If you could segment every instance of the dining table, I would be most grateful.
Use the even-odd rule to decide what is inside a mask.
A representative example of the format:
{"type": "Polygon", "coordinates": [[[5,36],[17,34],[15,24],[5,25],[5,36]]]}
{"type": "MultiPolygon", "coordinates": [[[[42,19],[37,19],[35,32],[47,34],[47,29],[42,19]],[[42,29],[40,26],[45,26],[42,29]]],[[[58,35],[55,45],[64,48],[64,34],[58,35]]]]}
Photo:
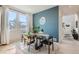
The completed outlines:
{"type": "MultiPolygon", "coordinates": [[[[31,33],[31,35],[28,35],[28,36],[23,34],[24,41],[24,43],[26,39],[27,40],[29,36],[29,42],[31,41],[31,37],[35,36],[34,37],[36,44],[38,40],[37,37],[45,37],[47,40],[49,38],[49,34],[43,33],[31,33]]],[[[50,45],[48,45],[48,52],[50,55],[50,45]]]]}

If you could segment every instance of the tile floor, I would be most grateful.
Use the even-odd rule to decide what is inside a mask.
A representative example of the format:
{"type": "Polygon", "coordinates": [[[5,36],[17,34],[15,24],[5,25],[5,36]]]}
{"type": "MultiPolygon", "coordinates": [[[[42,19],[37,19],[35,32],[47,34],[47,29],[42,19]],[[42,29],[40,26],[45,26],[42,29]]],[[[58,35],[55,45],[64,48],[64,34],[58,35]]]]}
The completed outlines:
{"type": "MultiPolygon", "coordinates": [[[[32,44],[31,48],[29,52],[28,46],[23,44],[23,43],[19,41],[8,45],[6,45],[0,46],[0,54],[47,54],[47,49],[48,48],[44,47],[39,51],[34,50],[34,48],[32,44]]],[[[51,54],[79,54],[79,41],[77,41],[72,38],[73,39],[69,38],[64,38],[66,39],[63,39],[61,43],[58,43],[54,42],[54,51],[51,51],[51,54]]]]}

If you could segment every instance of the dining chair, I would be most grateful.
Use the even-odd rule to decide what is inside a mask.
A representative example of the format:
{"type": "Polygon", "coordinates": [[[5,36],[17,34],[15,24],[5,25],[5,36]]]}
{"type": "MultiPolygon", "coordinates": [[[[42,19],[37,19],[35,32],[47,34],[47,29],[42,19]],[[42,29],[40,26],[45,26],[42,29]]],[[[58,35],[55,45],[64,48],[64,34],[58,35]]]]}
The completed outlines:
{"type": "Polygon", "coordinates": [[[26,36],[22,35],[22,40],[24,43],[24,45],[28,44],[26,45],[29,46],[28,51],[30,51],[30,45],[34,43],[35,39],[34,41],[34,36],[29,35],[31,36],[25,35],[26,36]]]}
{"type": "Polygon", "coordinates": [[[40,43],[45,44],[45,47],[47,44],[48,48],[48,54],[50,54],[50,47],[52,44],[52,52],[54,49],[54,45],[53,40],[53,36],[49,36],[49,38],[47,39],[45,39],[40,43]]]}
{"type": "Polygon", "coordinates": [[[42,36],[37,36],[35,42],[35,48],[36,50],[40,50],[43,45],[41,42],[43,38],[42,36]]]}

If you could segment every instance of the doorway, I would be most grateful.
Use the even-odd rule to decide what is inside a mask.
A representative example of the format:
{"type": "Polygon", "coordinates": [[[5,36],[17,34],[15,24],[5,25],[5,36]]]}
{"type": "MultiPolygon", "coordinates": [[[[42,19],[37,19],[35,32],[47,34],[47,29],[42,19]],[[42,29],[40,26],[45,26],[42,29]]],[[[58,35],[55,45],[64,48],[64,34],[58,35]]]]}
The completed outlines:
{"type": "Polygon", "coordinates": [[[67,40],[67,39],[71,41],[72,40],[78,40],[79,34],[79,23],[78,25],[79,21],[79,6],[73,6],[75,5],[71,6],[73,5],[68,5],[64,6],[60,6],[60,10],[61,18],[62,22],[61,20],[62,24],[61,22],[62,26],[61,24],[62,33],[61,31],[61,38],[63,35],[63,39],[61,39],[64,40],[64,39],[67,40]]]}
{"type": "Polygon", "coordinates": [[[72,40],[75,39],[73,40],[78,40],[78,15],[76,14],[71,14],[67,15],[64,15],[63,18],[63,27],[64,33],[63,36],[64,34],[64,39],[72,40]]]}

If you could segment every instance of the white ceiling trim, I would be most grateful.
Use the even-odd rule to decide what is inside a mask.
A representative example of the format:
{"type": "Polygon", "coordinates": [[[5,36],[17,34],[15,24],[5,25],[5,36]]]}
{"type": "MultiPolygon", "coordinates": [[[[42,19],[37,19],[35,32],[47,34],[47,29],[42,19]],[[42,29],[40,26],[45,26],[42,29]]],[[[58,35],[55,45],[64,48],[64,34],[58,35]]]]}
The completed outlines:
{"type": "Polygon", "coordinates": [[[51,8],[55,7],[57,5],[10,5],[10,7],[13,7],[19,9],[17,10],[21,10],[25,12],[32,13],[32,14],[40,12],[48,9],[51,8]]]}

